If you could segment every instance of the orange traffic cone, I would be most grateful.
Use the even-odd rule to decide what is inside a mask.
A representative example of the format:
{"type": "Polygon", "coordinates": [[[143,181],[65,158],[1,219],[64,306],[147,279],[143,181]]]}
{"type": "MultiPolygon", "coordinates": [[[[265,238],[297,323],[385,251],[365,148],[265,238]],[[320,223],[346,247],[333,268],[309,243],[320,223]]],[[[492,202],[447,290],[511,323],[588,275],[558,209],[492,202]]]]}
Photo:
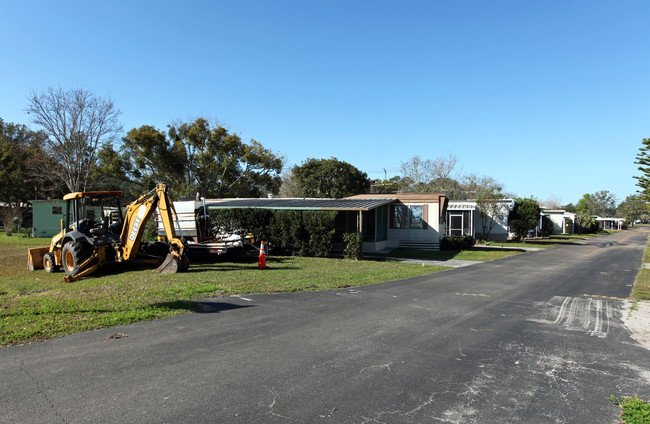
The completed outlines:
{"type": "Polygon", "coordinates": [[[258,267],[259,269],[263,269],[267,267],[266,264],[266,258],[264,246],[264,242],[262,241],[261,240],[260,249],[260,250],[258,262],[258,267]]]}

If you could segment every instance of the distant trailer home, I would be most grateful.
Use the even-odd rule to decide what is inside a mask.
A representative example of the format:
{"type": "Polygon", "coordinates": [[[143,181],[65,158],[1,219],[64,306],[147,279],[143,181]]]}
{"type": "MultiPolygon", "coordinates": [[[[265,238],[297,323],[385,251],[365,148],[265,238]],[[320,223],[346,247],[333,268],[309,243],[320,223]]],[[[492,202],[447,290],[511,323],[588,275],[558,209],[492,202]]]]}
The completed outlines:
{"type": "Polygon", "coordinates": [[[543,209],[540,214],[540,222],[539,229],[543,229],[543,220],[545,216],[553,225],[553,230],[551,234],[555,235],[575,233],[575,214],[559,209],[543,209]]]}
{"type": "Polygon", "coordinates": [[[625,219],[623,218],[599,217],[596,217],[595,220],[601,230],[622,230],[624,227],[625,219]]]}

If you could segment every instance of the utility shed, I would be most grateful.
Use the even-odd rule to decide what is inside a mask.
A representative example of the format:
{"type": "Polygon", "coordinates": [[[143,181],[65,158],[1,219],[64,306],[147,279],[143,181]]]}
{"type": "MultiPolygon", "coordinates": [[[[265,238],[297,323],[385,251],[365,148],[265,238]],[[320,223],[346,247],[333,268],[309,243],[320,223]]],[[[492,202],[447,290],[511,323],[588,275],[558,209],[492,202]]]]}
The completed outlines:
{"type": "Polygon", "coordinates": [[[33,237],[51,237],[60,232],[61,228],[60,220],[64,219],[66,201],[59,199],[54,199],[50,200],[31,200],[33,219],[33,237]]]}
{"type": "MultiPolygon", "coordinates": [[[[61,231],[61,220],[65,220],[66,206],[66,200],[58,199],[48,199],[46,200],[31,200],[33,217],[32,222],[32,231],[33,237],[52,237],[61,231]]],[[[84,206],[83,211],[84,216],[89,215],[89,216],[101,218],[101,208],[98,206],[84,206]]],[[[115,210],[115,208],[105,208],[105,212],[110,213],[111,210],[115,210]]]]}

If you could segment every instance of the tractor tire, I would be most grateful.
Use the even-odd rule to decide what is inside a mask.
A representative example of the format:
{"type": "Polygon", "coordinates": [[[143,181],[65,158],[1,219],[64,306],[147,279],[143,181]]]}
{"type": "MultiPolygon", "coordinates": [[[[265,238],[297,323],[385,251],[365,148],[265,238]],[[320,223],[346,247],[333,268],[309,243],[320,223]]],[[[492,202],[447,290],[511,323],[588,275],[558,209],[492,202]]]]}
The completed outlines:
{"type": "Polygon", "coordinates": [[[55,258],[54,253],[50,252],[44,255],[43,260],[43,265],[46,272],[51,273],[55,272],[59,270],[59,266],[55,264],[55,258]]]}
{"type": "Polygon", "coordinates": [[[80,271],[79,265],[89,257],[91,253],[91,249],[86,245],[80,242],[74,241],[70,241],[64,245],[61,254],[62,255],[61,260],[64,272],[68,276],[76,274],[80,271]]]}

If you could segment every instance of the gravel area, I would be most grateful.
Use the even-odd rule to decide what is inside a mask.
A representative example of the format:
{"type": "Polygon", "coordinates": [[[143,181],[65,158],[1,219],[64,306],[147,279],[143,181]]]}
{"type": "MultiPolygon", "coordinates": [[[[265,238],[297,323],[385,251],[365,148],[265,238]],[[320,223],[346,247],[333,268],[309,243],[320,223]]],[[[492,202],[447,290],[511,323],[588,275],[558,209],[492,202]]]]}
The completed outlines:
{"type": "Polygon", "coordinates": [[[646,349],[650,350],[650,301],[644,301],[638,302],[635,310],[631,310],[633,303],[629,301],[626,301],[626,309],[624,312],[624,322],[632,334],[632,337],[645,347],[646,349]]]}

